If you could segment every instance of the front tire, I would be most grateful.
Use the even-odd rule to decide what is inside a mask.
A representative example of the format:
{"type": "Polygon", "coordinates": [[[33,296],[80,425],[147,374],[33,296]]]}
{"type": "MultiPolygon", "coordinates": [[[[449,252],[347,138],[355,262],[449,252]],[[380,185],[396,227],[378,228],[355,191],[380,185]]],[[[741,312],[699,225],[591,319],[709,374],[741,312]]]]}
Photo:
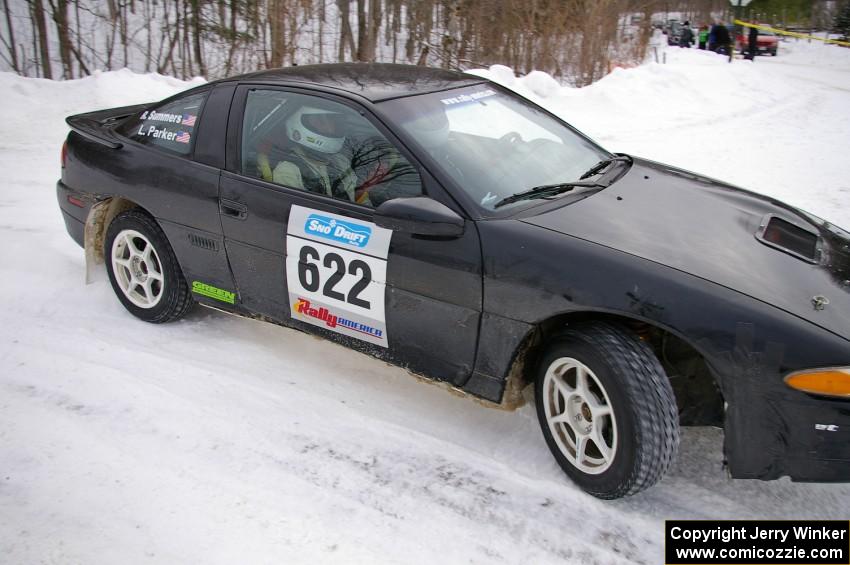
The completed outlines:
{"type": "Polygon", "coordinates": [[[129,312],[142,320],[153,323],[163,323],[178,319],[186,314],[193,303],[188,287],[172,249],[165,235],[153,218],[138,209],[131,209],[116,216],[108,227],[104,244],[104,258],[108,274],[115,294],[129,312]]]}
{"type": "Polygon", "coordinates": [[[655,484],[667,470],[675,456],[679,441],[678,413],[673,392],[666,374],[650,348],[626,328],[605,322],[572,327],[555,338],[542,358],[536,380],[535,393],[538,417],[546,442],[561,468],[580,488],[599,498],[612,499],[635,494],[655,484]]]}

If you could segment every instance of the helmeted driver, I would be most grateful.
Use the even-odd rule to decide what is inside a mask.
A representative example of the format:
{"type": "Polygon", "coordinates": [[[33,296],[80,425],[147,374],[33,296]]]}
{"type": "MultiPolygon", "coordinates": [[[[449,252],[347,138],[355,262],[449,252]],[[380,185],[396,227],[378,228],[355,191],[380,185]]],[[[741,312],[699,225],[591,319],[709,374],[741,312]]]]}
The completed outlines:
{"type": "Polygon", "coordinates": [[[344,133],[345,116],[339,112],[308,106],[304,106],[294,112],[285,122],[286,136],[289,141],[285,150],[276,152],[269,142],[258,148],[257,162],[260,174],[264,180],[337,198],[346,199],[363,204],[369,199],[367,194],[356,195],[357,178],[348,161],[342,153],[346,139],[344,133]]]}

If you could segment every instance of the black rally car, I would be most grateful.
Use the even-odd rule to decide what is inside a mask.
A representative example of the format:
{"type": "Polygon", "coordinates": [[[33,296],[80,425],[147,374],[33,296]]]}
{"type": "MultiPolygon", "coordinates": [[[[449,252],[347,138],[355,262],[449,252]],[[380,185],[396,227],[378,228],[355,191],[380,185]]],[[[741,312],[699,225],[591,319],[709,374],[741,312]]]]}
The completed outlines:
{"type": "Polygon", "coordinates": [[[733,477],[846,482],[850,474],[850,234],[781,202],[665,165],[608,152],[547,111],[496,84],[471,75],[410,66],[344,64],[271,70],[214,82],[154,104],[105,110],[71,117],[57,196],[70,235],[85,248],[88,270],[103,260],[118,299],[139,319],[157,323],[178,319],[195,303],[299,328],[382,358],[493,403],[516,407],[525,384],[534,384],[537,412],[546,441],[562,469],[585,490],[605,499],[632,494],[657,482],[676,455],[680,425],[724,425],[726,462],[733,477]]]}

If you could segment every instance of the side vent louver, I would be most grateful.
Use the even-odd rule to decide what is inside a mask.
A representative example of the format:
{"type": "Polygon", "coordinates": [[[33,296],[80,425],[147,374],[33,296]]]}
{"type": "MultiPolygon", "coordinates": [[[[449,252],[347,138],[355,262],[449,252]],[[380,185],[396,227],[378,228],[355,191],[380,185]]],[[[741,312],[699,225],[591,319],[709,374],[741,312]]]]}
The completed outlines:
{"type": "Polygon", "coordinates": [[[218,246],[216,241],[211,239],[202,237],[194,234],[189,234],[188,236],[190,243],[194,246],[204,249],[212,251],[218,251],[218,246]]]}
{"type": "Polygon", "coordinates": [[[777,249],[811,263],[816,263],[820,260],[821,244],[820,237],[815,231],[805,228],[773,215],[769,214],[762,221],[755,237],[764,244],[777,249]]]}

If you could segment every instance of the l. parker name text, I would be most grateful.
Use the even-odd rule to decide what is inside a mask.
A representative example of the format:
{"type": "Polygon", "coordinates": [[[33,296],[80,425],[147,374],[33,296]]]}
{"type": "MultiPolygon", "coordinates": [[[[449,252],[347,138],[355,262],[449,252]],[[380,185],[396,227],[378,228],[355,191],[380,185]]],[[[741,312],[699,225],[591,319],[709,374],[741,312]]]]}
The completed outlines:
{"type": "Polygon", "coordinates": [[[153,125],[147,126],[143,123],[138,130],[138,135],[173,141],[178,136],[178,132],[169,131],[164,128],[158,128],[153,125]]]}
{"type": "Polygon", "coordinates": [[[793,532],[794,540],[839,540],[846,539],[847,530],[838,528],[802,526],[787,528],[763,528],[756,525],[752,526],[728,527],[719,527],[707,529],[687,528],[676,526],[670,530],[670,538],[675,539],[682,539],[697,542],[712,542],[717,541],[725,543],[734,540],[775,540],[785,543],[793,532]]]}

